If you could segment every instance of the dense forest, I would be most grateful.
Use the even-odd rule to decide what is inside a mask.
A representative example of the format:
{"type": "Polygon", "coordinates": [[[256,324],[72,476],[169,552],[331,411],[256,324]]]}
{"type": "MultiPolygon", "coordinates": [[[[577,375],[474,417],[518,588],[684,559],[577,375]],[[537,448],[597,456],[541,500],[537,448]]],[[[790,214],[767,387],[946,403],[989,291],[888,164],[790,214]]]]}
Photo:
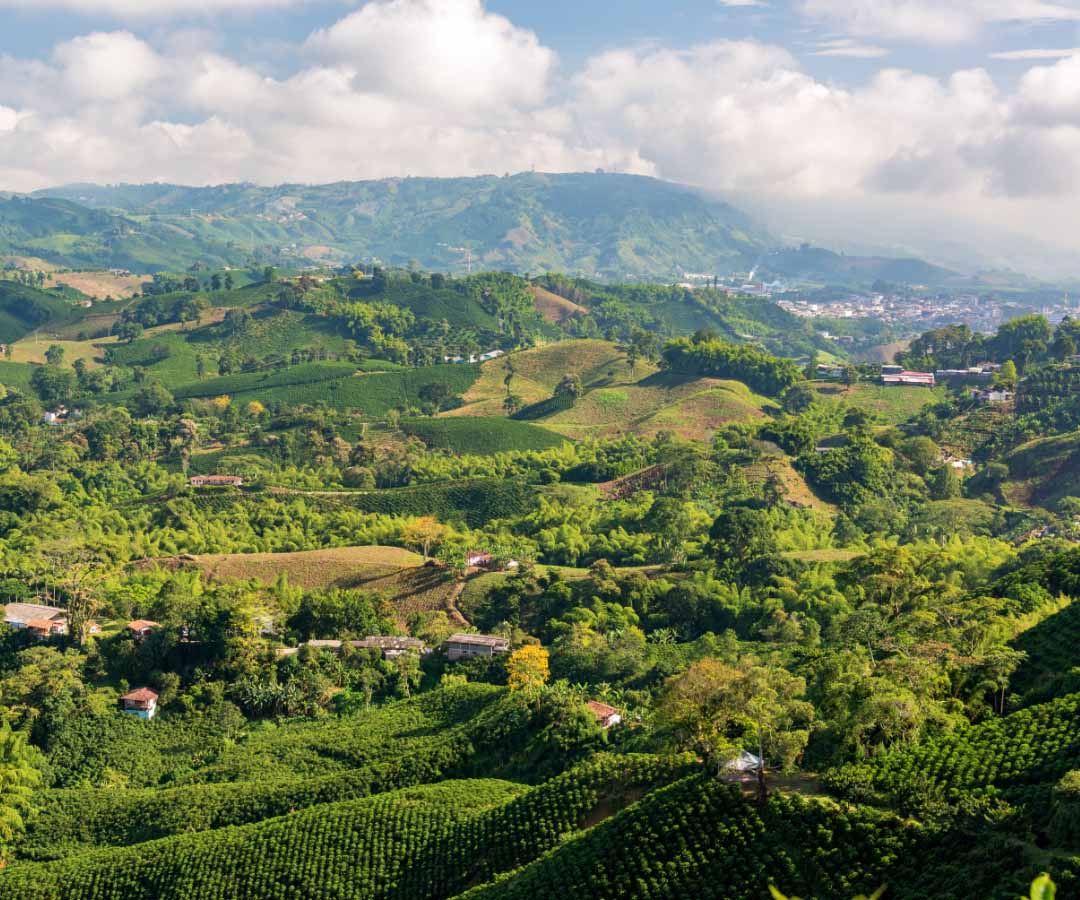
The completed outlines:
{"type": "Polygon", "coordinates": [[[921,335],[899,360],[931,371],[993,364],[985,382],[887,388],[878,369],[832,356],[844,377],[819,381],[818,360],[838,348],[771,303],[682,288],[484,273],[455,278],[411,268],[355,266],[302,273],[262,266],[158,273],[131,298],[83,299],[16,280],[0,281],[0,595],[0,896],[13,898],[616,897],[653,898],[892,897],[898,900],[1042,897],[1080,894],[1080,547],[1080,381],[1076,323],[1019,318],[988,337],[954,327],[921,335]]]}

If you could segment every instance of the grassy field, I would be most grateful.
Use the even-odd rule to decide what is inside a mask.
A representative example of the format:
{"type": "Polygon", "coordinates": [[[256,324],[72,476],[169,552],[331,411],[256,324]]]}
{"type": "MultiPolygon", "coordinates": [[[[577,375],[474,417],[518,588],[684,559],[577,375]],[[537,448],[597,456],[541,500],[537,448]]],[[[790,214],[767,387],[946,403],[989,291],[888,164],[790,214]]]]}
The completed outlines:
{"type": "Polygon", "coordinates": [[[117,342],[115,338],[81,341],[61,340],[49,335],[34,333],[11,345],[11,360],[15,362],[44,364],[46,352],[50,346],[59,345],[64,351],[63,365],[69,367],[77,360],[82,360],[90,369],[103,365],[104,350],[102,346],[117,342]]]}
{"type": "Polygon", "coordinates": [[[768,455],[760,462],[748,467],[745,473],[750,484],[760,484],[771,478],[777,478],[786,501],[798,506],[833,513],[837,511],[835,507],[815,495],[803,477],[793,466],[790,458],[777,449],[775,455],[768,455]]]}
{"type": "Polygon", "coordinates": [[[944,400],[948,393],[945,388],[893,387],[862,383],[852,386],[850,391],[846,386],[832,382],[814,382],[810,385],[819,395],[863,410],[872,414],[886,424],[895,425],[906,421],[919,413],[924,406],[944,400]]]}
{"type": "Polygon", "coordinates": [[[209,555],[195,557],[193,563],[209,577],[221,580],[255,580],[272,585],[280,575],[286,575],[290,584],[309,590],[326,590],[332,588],[371,590],[384,593],[393,604],[400,625],[404,625],[410,616],[416,613],[447,608],[447,602],[454,585],[451,575],[444,569],[424,566],[421,555],[395,547],[361,546],[291,553],[276,553],[209,555]]]}
{"type": "Polygon", "coordinates": [[[132,297],[141,294],[142,285],[151,279],[144,276],[119,276],[103,271],[79,271],[53,274],[48,277],[45,284],[47,288],[62,285],[67,285],[90,297],[102,299],[109,297],[116,299],[132,297]]]}
{"type": "Polygon", "coordinates": [[[458,453],[485,455],[516,450],[542,450],[559,446],[566,441],[564,437],[535,424],[503,418],[469,417],[452,418],[431,418],[406,420],[402,422],[402,429],[406,434],[418,436],[429,448],[453,450],[458,453]]]}
{"type": "Polygon", "coordinates": [[[444,415],[449,417],[502,415],[508,364],[514,366],[510,388],[528,406],[550,398],[557,384],[567,373],[579,376],[586,391],[573,407],[538,420],[543,425],[570,438],[602,437],[627,432],[650,436],[666,429],[686,438],[705,439],[725,423],[761,417],[769,401],[752,393],[741,383],[716,379],[686,379],[663,374],[654,365],[640,361],[632,373],[624,353],[614,343],[597,340],[568,340],[513,354],[508,360],[500,359],[483,364],[479,378],[464,395],[465,405],[444,415]]]}
{"type": "Polygon", "coordinates": [[[565,321],[575,315],[587,313],[586,308],[537,285],[532,285],[529,289],[534,298],[536,308],[547,321],[558,323],[565,321]]]}
{"type": "Polygon", "coordinates": [[[1037,439],[1019,447],[1007,456],[1005,461],[1009,468],[1009,479],[1001,488],[1006,500],[1012,504],[1030,506],[1039,505],[1052,506],[1066,497],[1080,496],[1080,431],[1054,437],[1037,439]]]}
{"type": "Polygon", "coordinates": [[[33,373],[33,367],[27,364],[3,360],[0,360],[0,384],[14,388],[25,393],[32,393],[31,384],[31,377],[33,373]]]}
{"type": "Polygon", "coordinates": [[[573,407],[542,420],[546,425],[570,437],[597,437],[629,432],[650,438],[661,431],[670,431],[685,439],[707,440],[719,428],[728,423],[765,418],[764,409],[770,402],[754,394],[741,383],[714,379],[690,379],[661,373],[633,382],[617,384],[587,392],[573,407]]]}

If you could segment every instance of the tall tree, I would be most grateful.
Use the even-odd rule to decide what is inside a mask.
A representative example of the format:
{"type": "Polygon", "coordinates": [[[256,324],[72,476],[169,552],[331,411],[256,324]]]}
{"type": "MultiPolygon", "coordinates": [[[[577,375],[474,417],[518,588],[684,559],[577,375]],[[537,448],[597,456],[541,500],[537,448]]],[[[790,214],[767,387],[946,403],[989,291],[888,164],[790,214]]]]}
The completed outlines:
{"type": "Polygon", "coordinates": [[[5,723],[0,726],[0,866],[4,865],[8,856],[19,838],[24,832],[27,818],[33,809],[33,791],[40,785],[41,775],[37,766],[39,754],[27,741],[25,734],[14,731],[5,723]]]}

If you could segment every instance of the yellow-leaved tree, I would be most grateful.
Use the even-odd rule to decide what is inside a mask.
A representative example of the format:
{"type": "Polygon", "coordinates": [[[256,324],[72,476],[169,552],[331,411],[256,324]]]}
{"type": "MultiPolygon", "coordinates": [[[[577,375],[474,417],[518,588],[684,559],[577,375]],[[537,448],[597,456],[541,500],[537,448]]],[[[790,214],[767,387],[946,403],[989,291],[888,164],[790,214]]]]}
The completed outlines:
{"type": "Polygon", "coordinates": [[[514,693],[521,693],[531,700],[535,699],[538,703],[544,686],[550,677],[549,654],[543,647],[534,644],[524,646],[512,653],[507,664],[509,689],[514,693]]]}

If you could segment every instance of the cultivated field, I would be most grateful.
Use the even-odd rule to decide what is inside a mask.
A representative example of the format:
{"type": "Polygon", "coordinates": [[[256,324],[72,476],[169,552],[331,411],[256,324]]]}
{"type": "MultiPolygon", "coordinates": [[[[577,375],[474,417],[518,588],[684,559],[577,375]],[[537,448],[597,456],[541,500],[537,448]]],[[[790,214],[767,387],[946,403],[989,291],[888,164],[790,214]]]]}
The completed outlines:
{"type": "Polygon", "coordinates": [[[529,289],[534,298],[536,308],[547,321],[558,323],[565,321],[575,315],[588,313],[585,308],[542,287],[532,285],[529,289]]]}
{"type": "Polygon", "coordinates": [[[846,386],[832,382],[814,382],[810,385],[820,396],[841,402],[848,406],[856,407],[872,414],[886,424],[899,424],[915,416],[926,406],[943,400],[947,394],[944,388],[896,387],[887,387],[883,385],[865,384],[853,385],[850,390],[846,386]]]}
{"type": "Polygon", "coordinates": [[[420,555],[399,548],[376,546],[360,546],[291,553],[227,554],[197,556],[189,564],[200,568],[207,576],[220,580],[255,580],[271,585],[283,574],[291,584],[308,590],[357,589],[381,592],[393,603],[400,624],[404,625],[410,616],[419,612],[446,609],[455,584],[446,569],[424,566],[420,555]]]}
{"type": "Polygon", "coordinates": [[[90,297],[101,299],[108,297],[115,299],[126,299],[141,294],[142,285],[151,280],[148,276],[117,276],[108,272],[92,271],[83,271],[51,274],[46,280],[45,287],[49,288],[61,285],[66,285],[90,297]]]}

